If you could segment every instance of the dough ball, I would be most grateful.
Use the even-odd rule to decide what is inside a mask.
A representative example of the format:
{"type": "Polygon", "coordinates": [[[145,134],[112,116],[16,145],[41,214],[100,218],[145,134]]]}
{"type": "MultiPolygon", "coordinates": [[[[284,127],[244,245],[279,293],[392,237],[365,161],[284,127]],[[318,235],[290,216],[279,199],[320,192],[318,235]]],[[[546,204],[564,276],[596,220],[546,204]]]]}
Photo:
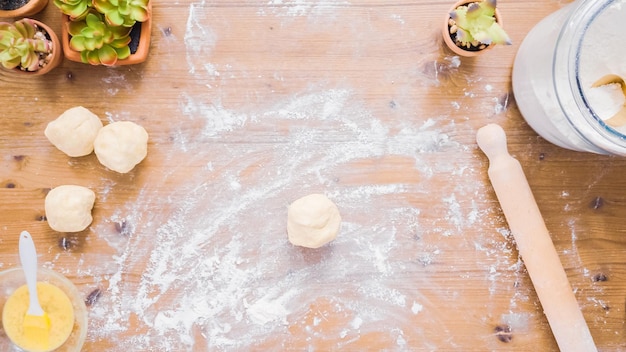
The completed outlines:
{"type": "Polygon", "coordinates": [[[82,106],[77,106],[67,110],[56,119],[50,122],[45,129],[44,134],[53,145],[66,154],[71,157],[76,157],[88,155],[94,150],[94,141],[99,130],[104,126],[98,116],[82,106]]]}
{"type": "Polygon", "coordinates": [[[95,200],[95,193],[91,190],[85,187],[73,185],[62,185],[51,190],[47,195],[45,199],[45,211],[47,220],[50,227],[54,230],[61,232],[78,232],[84,230],[93,221],[91,213],[95,200]]]}
{"type": "Polygon", "coordinates": [[[147,150],[148,134],[145,129],[141,126],[129,121],[118,121],[107,125],[100,130],[94,142],[94,149],[97,157],[101,164],[112,170],[121,173],[126,173],[131,170],[147,156],[147,150]]]}
{"type": "Polygon", "coordinates": [[[287,229],[289,241],[294,245],[312,248],[318,248],[335,239],[340,229],[341,218],[338,208],[332,201],[322,194],[311,194],[295,201],[288,207],[288,216],[287,229]]]}

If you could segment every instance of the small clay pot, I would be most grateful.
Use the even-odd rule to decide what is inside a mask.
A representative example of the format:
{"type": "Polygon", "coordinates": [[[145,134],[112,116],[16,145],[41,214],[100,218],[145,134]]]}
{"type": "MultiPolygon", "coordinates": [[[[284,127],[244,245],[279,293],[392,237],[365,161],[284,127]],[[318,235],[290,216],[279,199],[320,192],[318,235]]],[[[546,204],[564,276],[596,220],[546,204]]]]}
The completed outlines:
{"type": "Polygon", "coordinates": [[[0,18],[4,19],[11,18],[17,18],[28,17],[36,14],[42,11],[48,4],[48,0],[31,0],[23,6],[19,8],[12,10],[0,10],[0,18]]]}
{"type": "MultiPolygon", "coordinates": [[[[442,36],[444,41],[448,48],[456,54],[460,56],[467,57],[474,57],[480,55],[486,51],[494,47],[497,44],[493,44],[487,45],[484,49],[478,50],[467,50],[457,46],[450,33],[450,29],[449,22],[450,18],[449,13],[453,12],[457,7],[469,4],[474,2],[478,2],[481,0],[460,0],[452,6],[448,12],[446,13],[445,20],[442,27],[442,36]]],[[[497,23],[501,26],[503,26],[503,21],[497,8],[495,11],[495,18],[497,23]]]]}
{"type": "MultiPolygon", "coordinates": [[[[130,65],[142,63],[147,59],[150,45],[152,21],[152,3],[151,0],[148,4],[148,8],[149,18],[144,22],[140,23],[141,28],[137,50],[125,59],[118,60],[114,66],[130,65]]],[[[65,58],[71,61],[82,63],[80,52],[74,50],[69,46],[70,38],[68,27],[71,20],[68,15],[62,15],[62,32],[61,37],[65,58]]],[[[138,23],[134,25],[140,25],[138,23]]]]}
{"type": "Polygon", "coordinates": [[[58,37],[54,31],[47,25],[37,20],[30,18],[37,26],[44,29],[52,42],[52,47],[53,47],[51,60],[42,68],[36,71],[24,71],[17,67],[13,69],[9,70],[2,68],[4,70],[16,74],[26,76],[38,76],[43,75],[49,72],[53,69],[60,65],[63,59],[62,46],[60,41],[58,37]]]}

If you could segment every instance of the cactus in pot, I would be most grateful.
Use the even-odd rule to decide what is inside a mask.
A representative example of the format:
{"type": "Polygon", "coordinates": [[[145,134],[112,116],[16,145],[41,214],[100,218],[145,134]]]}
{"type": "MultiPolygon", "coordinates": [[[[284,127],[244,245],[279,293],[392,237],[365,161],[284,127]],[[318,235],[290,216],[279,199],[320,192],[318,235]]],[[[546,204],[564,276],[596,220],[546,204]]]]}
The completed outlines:
{"type": "Polygon", "coordinates": [[[482,0],[478,1],[466,0],[464,1],[459,1],[452,9],[446,17],[444,29],[444,40],[453,51],[464,56],[473,56],[478,52],[496,44],[511,45],[511,39],[502,27],[502,22],[496,7],[498,0],[482,0]],[[461,51],[470,52],[465,53],[461,51]]]}
{"type": "Polygon", "coordinates": [[[60,46],[55,34],[49,28],[38,21],[28,18],[24,18],[13,23],[5,22],[0,22],[0,64],[6,69],[12,70],[16,69],[21,71],[46,73],[60,63],[60,46]]]}
{"type": "Polygon", "coordinates": [[[62,41],[65,57],[71,61],[99,65],[111,66],[126,65],[141,63],[147,59],[150,44],[151,24],[151,0],[54,0],[55,5],[62,11],[62,41]],[[82,13],[86,8],[86,14],[82,13]]]}

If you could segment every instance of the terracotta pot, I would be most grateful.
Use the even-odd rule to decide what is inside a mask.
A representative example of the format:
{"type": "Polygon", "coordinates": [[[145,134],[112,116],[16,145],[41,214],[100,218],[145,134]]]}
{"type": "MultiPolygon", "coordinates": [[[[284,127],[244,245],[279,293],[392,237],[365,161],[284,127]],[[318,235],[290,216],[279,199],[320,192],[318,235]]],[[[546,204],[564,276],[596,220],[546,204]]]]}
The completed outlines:
{"type": "MultiPolygon", "coordinates": [[[[442,36],[444,41],[448,48],[456,54],[460,56],[469,57],[474,57],[480,55],[486,51],[493,48],[497,44],[492,44],[488,45],[485,49],[472,51],[464,49],[456,45],[449,31],[449,20],[450,18],[449,13],[453,12],[457,7],[480,1],[481,0],[460,0],[452,6],[448,12],[446,13],[445,20],[442,27],[442,36]]],[[[503,21],[497,8],[495,11],[495,18],[497,23],[503,26],[503,21]]]]}
{"type": "Polygon", "coordinates": [[[21,7],[13,10],[0,10],[0,18],[18,18],[27,17],[38,13],[42,11],[48,4],[48,0],[30,0],[28,3],[21,7]]]}
{"type": "MultiPolygon", "coordinates": [[[[130,65],[142,63],[147,59],[149,51],[151,35],[152,19],[151,13],[152,7],[152,2],[148,2],[148,6],[149,16],[147,21],[141,23],[141,28],[139,42],[136,52],[131,54],[127,59],[118,60],[114,66],[130,65]]],[[[68,27],[70,20],[69,16],[65,15],[62,15],[62,30],[61,39],[63,47],[63,51],[66,58],[71,61],[82,63],[80,52],[74,50],[69,46],[70,38],[68,31],[68,27]]]]}
{"type": "Polygon", "coordinates": [[[16,74],[26,76],[36,76],[43,75],[49,72],[56,67],[59,66],[63,59],[62,46],[60,41],[58,37],[54,31],[50,27],[43,23],[37,20],[31,18],[31,20],[38,26],[46,31],[49,37],[52,42],[53,49],[52,54],[52,58],[48,64],[41,69],[34,71],[24,71],[18,68],[16,68],[9,70],[2,68],[4,70],[16,74]]]}

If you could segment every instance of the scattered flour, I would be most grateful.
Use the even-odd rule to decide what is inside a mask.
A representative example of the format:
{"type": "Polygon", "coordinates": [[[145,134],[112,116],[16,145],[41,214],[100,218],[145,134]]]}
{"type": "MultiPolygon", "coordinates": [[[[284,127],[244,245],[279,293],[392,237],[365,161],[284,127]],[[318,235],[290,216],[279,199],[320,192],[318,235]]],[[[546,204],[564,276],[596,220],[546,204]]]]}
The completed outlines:
{"type": "Polygon", "coordinates": [[[205,20],[209,13],[210,9],[204,6],[204,2],[196,4],[191,4],[189,12],[184,40],[186,48],[186,57],[189,70],[191,74],[206,72],[213,76],[220,76],[215,66],[206,60],[215,46],[217,39],[210,27],[205,24],[205,20]]]}
{"type": "Polygon", "coordinates": [[[417,314],[423,310],[423,305],[420,304],[416,302],[413,302],[413,304],[411,308],[411,310],[413,314],[417,314]]]}
{"type": "Polygon", "coordinates": [[[313,15],[319,16],[320,15],[331,15],[333,9],[339,6],[346,6],[350,3],[346,1],[336,1],[318,0],[314,1],[306,0],[269,0],[267,4],[271,7],[277,9],[274,13],[283,16],[297,16],[297,17],[313,15]]]}
{"type": "MultiPolygon", "coordinates": [[[[194,131],[176,130],[174,134],[177,147],[165,156],[181,165],[199,165],[200,172],[188,176],[175,167],[143,187],[136,200],[122,208],[107,222],[94,230],[120,252],[113,257],[114,272],[100,277],[109,284],[107,292],[91,310],[90,339],[106,338],[121,346],[131,343],[139,349],[187,350],[203,346],[231,350],[247,349],[262,341],[280,343],[269,337],[286,335],[293,316],[300,316],[321,297],[332,297],[344,306],[359,327],[336,333],[349,341],[356,331],[379,330],[378,321],[402,316],[401,312],[424,313],[429,305],[419,290],[419,282],[429,277],[413,278],[415,285],[405,285],[395,277],[409,266],[428,266],[446,247],[429,236],[413,242],[414,255],[402,254],[407,248],[398,248],[399,239],[416,232],[422,235],[427,227],[455,228],[455,232],[441,231],[444,236],[459,236],[467,226],[474,226],[488,209],[481,209],[475,202],[468,208],[459,204],[457,194],[481,193],[482,183],[465,184],[441,200],[447,211],[446,217],[432,224],[421,219],[422,211],[411,207],[405,198],[428,188],[429,181],[444,174],[462,179],[471,171],[464,162],[456,166],[426,166],[424,161],[443,151],[464,149],[443,132],[441,122],[432,119],[420,124],[396,129],[373,116],[347,89],[331,89],[324,91],[307,91],[269,105],[253,114],[228,110],[205,102],[201,98],[182,93],[179,106],[184,119],[179,122],[200,121],[203,127],[194,131]],[[325,192],[346,214],[340,235],[330,246],[314,252],[303,252],[288,244],[285,234],[286,206],[300,195],[315,191],[325,192]],[[356,162],[388,155],[409,159],[423,179],[405,183],[377,184],[342,183],[343,178],[353,178],[360,173],[356,162]],[[163,202],[175,210],[166,218],[154,218],[149,210],[163,202]],[[110,223],[126,222],[131,229],[131,236],[124,237],[114,232],[110,223]],[[128,271],[144,272],[137,291],[125,278],[128,271]],[[116,334],[131,329],[142,331],[131,341],[116,340],[116,334]],[[272,131],[272,126],[290,125],[289,133],[268,136],[259,131],[272,131]],[[167,194],[157,185],[171,183],[178,185],[167,194]],[[212,176],[217,170],[223,173],[219,179],[212,176]],[[244,137],[253,143],[237,143],[244,137]],[[372,214],[372,204],[379,204],[376,212],[372,214]],[[137,318],[131,328],[130,316],[137,318]],[[398,258],[413,258],[414,263],[398,258]],[[362,272],[377,274],[363,277],[362,272]],[[218,136],[220,143],[211,143],[218,136]]],[[[397,337],[399,343],[406,343],[399,325],[389,323],[389,334],[397,337]]],[[[496,260],[490,267],[501,271],[507,264],[496,260]]]]}
{"type": "Polygon", "coordinates": [[[128,91],[133,88],[124,74],[116,70],[107,70],[108,76],[102,77],[102,82],[106,84],[107,88],[107,93],[111,96],[115,96],[119,94],[120,90],[124,91],[128,91]]]}
{"type": "MultiPolygon", "coordinates": [[[[370,333],[384,333],[390,345],[405,350],[415,336],[433,349],[428,330],[403,331],[412,318],[439,323],[437,303],[421,290],[437,277],[428,267],[453,256],[459,245],[476,250],[490,294],[522,275],[518,259],[511,256],[510,237],[497,228],[502,224],[480,223],[483,218],[494,219],[492,204],[484,201],[485,185],[477,175],[482,172],[471,148],[454,139],[454,124],[445,116],[423,116],[417,119],[384,119],[366,105],[354,87],[320,84],[308,86],[291,95],[254,103],[254,107],[229,108],[201,93],[181,91],[178,100],[179,117],[171,122],[171,135],[155,140],[155,146],[174,143],[170,150],[158,150],[172,168],[148,175],[136,198],[92,229],[116,253],[96,266],[82,265],[78,270],[106,290],[90,311],[89,340],[108,340],[112,346],[108,351],[145,350],[173,351],[196,350],[313,350],[308,340],[297,346],[288,345],[294,330],[311,337],[322,336],[338,341],[335,348],[348,348],[350,343],[370,333]],[[345,215],[339,237],[329,245],[311,252],[290,245],[286,237],[286,208],[291,201],[312,192],[325,192],[345,215]],[[396,176],[400,167],[414,176],[372,185],[372,161],[391,168],[396,176]],[[431,194],[433,184],[444,178],[452,181],[444,196],[431,194]],[[413,197],[432,197],[433,209],[415,209],[413,197]],[[463,235],[466,229],[484,228],[487,233],[475,242],[463,235]],[[331,314],[345,323],[341,327],[328,328],[325,317],[331,314]],[[458,160],[440,160],[441,155],[459,154],[458,160]],[[115,224],[124,224],[124,236],[115,230],[115,224]],[[418,277],[407,277],[406,272],[421,272],[418,277]],[[131,271],[144,273],[141,277],[130,277],[131,271]],[[172,211],[164,217],[161,207],[172,211]]],[[[209,8],[200,3],[191,5],[184,40],[187,51],[186,63],[199,84],[210,92],[212,81],[226,78],[209,59],[218,37],[206,23],[209,8]]],[[[269,0],[277,16],[311,16],[347,2],[269,0]]],[[[463,306],[462,293],[445,291],[456,310],[463,306]]],[[[461,64],[458,56],[443,59],[454,70],[461,64]]],[[[441,331],[453,336],[451,327],[442,326],[441,331]]],[[[516,307],[513,291],[511,309],[516,307]]]]}

